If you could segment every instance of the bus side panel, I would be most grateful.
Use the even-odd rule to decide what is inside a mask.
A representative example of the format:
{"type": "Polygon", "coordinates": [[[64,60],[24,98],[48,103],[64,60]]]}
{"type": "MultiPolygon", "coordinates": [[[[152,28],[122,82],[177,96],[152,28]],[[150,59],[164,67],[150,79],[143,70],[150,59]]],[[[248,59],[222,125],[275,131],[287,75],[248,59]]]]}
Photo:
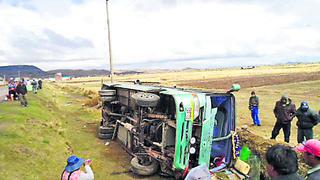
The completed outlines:
{"type": "Polygon", "coordinates": [[[183,170],[188,166],[189,162],[189,158],[190,140],[192,135],[193,117],[193,106],[194,108],[193,101],[193,97],[189,94],[185,94],[181,95],[177,95],[174,97],[176,104],[176,134],[175,155],[174,162],[173,164],[175,169],[179,170],[183,170]],[[183,111],[180,111],[180,103],[182,103],[184,108],[183,111]]]}
{"type": "Polygon", "coordinates": [[[215,116],[217,112],[217,110],[218,109],[214,108],[212,110],[210,97],[206,97],[207,101],[206,100],[205,118],[203,122],[201,134],[200,152],[199,155],[199,162],[198,160],[199,165],[205,165],[208,167],[209,167],[211,151],[212,140],[213,136],[213,132],[215,120],[215,116]]]}

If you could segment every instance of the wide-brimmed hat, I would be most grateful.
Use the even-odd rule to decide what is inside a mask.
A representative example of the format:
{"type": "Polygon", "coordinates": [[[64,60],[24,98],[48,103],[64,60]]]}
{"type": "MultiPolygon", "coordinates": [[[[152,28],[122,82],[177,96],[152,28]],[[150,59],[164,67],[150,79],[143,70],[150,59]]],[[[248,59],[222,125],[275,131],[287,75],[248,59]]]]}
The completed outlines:
{"type": "Polygon", "coordinates": [[[295,150],[299,152],[306,152],[313,155],[317,157],[320,157],[320,141],[315,139],[310,139],[296,147],[295,150]]]}
{"type": "Polygon", "coordinates": [[[80,168],[83,164],[84,163],[84,159],[78,157],[74,155],[70,156],[67,160],[67,166],[65,167],[65,171],[70,172],[72,172],[76,170],[80,169],[80,168]]]}

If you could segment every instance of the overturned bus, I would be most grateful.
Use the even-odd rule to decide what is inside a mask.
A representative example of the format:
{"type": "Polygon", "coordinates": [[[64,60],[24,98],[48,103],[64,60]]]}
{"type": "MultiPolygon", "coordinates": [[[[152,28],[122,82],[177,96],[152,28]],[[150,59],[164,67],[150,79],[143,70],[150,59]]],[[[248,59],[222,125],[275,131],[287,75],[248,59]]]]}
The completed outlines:
{"type": "Polygon", "coordinates": [[[230,92],[239,90],[240,86],[234,85],[231,90],[225,93],[221,93],[203,92],[198,90],[140,85],[134,84],[104,84],[99,92],[102,102],[102,118],[99,129],[98,136],[103,139],[115,139],[134,157],[131,161],[132,171],[139,175],[151,175],[158,172],[162,175],[169,176],[173,176],[177,178],[185,177],[189,170],[199,165],[205,165],[211,169],[219,166],[217,160],[224,163],[228,167],[234,159],[233,134],[235,127],[235,96],[230,92]]]}

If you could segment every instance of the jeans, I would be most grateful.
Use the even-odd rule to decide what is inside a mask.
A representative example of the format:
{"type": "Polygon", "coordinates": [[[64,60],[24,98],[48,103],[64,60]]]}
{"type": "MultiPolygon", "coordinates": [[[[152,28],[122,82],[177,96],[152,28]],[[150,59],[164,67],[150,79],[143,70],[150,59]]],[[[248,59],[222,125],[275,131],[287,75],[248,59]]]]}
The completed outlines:
{"type": "Polygon", "coordinates": [[[290,122],[286,124],[284,124],[278,120],[277,120],[276,124],[275,124],[273,129],[272,131],[272,135],[271,139],[275,139],[279,133],[281,128],[282,130],[283,128],[284,137],[284,141],[288,143],[289,143],[290,136],[291,130],[291,122],[290,122]]]}
{"type": "Polygon", "coordinates": [[[297,139],[298,143],[302,143],[306,138],[306,140],[313,139],[313,129],[311,128],[306,129],[298,128],[298,132],[297,139]]]}
{"type": "Polygon", "coordinates": [[[259,111],[258,107],[254,106],[253,108],[252,106],[251,112],[251,116],[253,120],[254,125],[256,125],[260,126],[261,125],[259,117],[259,111]]]}

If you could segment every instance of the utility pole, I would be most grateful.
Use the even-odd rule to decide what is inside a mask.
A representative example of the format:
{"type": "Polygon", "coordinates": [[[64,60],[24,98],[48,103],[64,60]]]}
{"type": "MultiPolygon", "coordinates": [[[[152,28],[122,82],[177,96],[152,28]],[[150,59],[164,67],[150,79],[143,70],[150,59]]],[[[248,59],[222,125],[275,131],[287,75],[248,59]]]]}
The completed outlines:
{"type": "Polygon", "coordinates": [[[108,1],[110,0],[106,0],[106,9],[107,21],[108,37],[108,41],[109,53],[109,57],[110,71],[111,83],[113,83],[113,78],[114,74],[113,67],[112,50],[111,45],[111,38],[110,27],[109,16],[108,1]]]}

